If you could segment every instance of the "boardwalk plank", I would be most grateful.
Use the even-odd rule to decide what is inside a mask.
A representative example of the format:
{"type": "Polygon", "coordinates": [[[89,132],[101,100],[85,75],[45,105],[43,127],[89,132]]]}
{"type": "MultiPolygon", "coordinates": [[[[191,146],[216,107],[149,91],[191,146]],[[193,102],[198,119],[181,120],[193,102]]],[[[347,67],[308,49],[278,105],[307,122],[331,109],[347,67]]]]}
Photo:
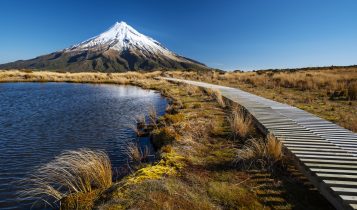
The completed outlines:
{"type": "Polygon", "coordinates": [[[300,160],[304,162],[317,163],[337,163],[346,164],[357,165],[357,161],[353,161],[352,159],[352,161],[342,160],[338,160],[322,159],[318,159],[304,158],[300,158],[300,160]]]}
{"type": "Polygon", "coordinates": [[[332,187],[333,190],[338,192],[349,193],[357,193],[357,189],[355,188],[350,188],[336,187],[332,187]]]}
{"type": "MultiPolygon", "coordinates": [[[[357,171],[357,166],[355,165],[351,165],[335,164],[329,164],[313,163],[305,163],[305,165],[310,167],[311,168],[326,168],[343,169],[356,169],[357,171]]],[[[357,186],[357,183],[356,184],[357,186]]]]}
{"type": "Polygon", "coordinates": [[[347,181],[331,180],[324,180],[322,181],[329,185],[334,186],[353,186],[357,187],[357,182],[353,181],[347,181]]]}
{"type": "Polygon", "coordinates": [[[357,170],[343,170],[333,169],[317,168],[311,168],[309,169],[315,172],[325,172],[336,173],[351,174],[357,174],[357,170]]]}
{"type": "Polygon", "coordinates": [[[357,175],[343,174],[338,174],[322,173],[315,173],[319,176],[325,178],[331,178],[346,179],[350,179],[355,180],[357,179],[357,175]]]}

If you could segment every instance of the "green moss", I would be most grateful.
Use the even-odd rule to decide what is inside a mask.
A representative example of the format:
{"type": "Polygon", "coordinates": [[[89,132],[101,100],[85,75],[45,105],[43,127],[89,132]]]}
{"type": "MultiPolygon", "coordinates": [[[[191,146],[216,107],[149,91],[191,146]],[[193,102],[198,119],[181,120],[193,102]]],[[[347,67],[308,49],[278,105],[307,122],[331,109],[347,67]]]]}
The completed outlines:
{"type": "Polygon", "coordinates": [[[180,169],[184,168],[185,164],[184,162],[185,158],[183,156],[176,154],[178,153],[171,151],[173,152],[167,153],[162,154],[161,159],[159,163],[159,164],[172,167],[176,169],[180,169]]]}
{"type": "Polygon", "coordinates": [[[176,174],[176,172],[175,168],[168,166],[157,164],[158,165],[154,165],[143,168],[138,170],[134,175],[129,178],[127,184],[136,184],[141,182],[145,180],[152,179],[159,179],[166,175],[172,175],[176,174]]]}
{"type": "Polygon", "coordinates": [[[131,176],[127,180],[126,184],[136,184],[146,180],[150,180],[163,178],[164,176],[168,176],[175,175],[179,172],[177,171],[181,169],[185,166],[183,157],[174,152],[169,152],[171,153],[164,153],[161,158],[161,159],[157,164],[148,166],[140,169],[131,176]]]}

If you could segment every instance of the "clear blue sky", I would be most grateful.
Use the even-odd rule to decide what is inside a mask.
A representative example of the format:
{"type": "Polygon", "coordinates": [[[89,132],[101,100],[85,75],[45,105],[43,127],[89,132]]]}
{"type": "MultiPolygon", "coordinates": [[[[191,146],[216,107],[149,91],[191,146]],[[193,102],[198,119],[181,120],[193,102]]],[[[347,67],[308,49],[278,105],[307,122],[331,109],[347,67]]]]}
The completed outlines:
{"type": "Polygon", "coordinates": [[[224,69],[242,69],[246,70],[276,68],[357,64],[357,1],[353,0],[217,0],[124,0],[100,0],[96,1],[68,0],[57,1],[53,0],[0,0],[0,64],[20,59],[27,59],[62,49],[99,34],[118,21],[124,21],[142,33],[152,37],[176,53],[198,60],[212,67],[224,69]]]}

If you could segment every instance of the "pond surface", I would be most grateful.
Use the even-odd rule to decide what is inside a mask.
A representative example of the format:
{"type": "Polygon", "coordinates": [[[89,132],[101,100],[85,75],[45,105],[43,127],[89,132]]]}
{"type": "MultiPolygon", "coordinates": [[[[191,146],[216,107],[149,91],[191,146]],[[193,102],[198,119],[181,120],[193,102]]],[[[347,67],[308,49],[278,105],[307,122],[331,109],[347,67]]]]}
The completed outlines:
{"type": "Polygon", "coordinates": [[[126,163],[126,159],[123,148],[128,141],[135,141],[136,135],[128,125],[133,123],[133,117],[142,114],[147,114],[148,107],[154,105],[159,115],[164,113],[167,101],[159,93],[131,86],[127,86],[62,83],[2,83],[0,87],[0,209],[29,209],[29,203],[19,202],[15,195],[19,187],[17,181],[24,177],[38,166],[51,160],[63,151],[82,148],[101,149],[108,153],[114,167],[119,168],[126,163]]]}

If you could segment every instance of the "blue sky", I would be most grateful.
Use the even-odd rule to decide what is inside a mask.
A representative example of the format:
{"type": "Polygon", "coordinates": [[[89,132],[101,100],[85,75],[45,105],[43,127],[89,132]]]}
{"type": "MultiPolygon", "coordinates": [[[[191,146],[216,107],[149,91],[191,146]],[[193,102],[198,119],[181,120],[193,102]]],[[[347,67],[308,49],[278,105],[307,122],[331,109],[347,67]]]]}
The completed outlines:
{"type": "Polygon", "coordinates": [[[357,64],[357,1],[349,0],[230,0],[140,0],[102,0],[98,1],[66,0],[59,1],[51,0],[0,0],[0,64],[20,59],[27,59],[62,49],[94,36],[104,31],[117,21],[124,21],[142,33],[152,37],[174,52],[200,61],[212,67],[228,70],[237,69],[250,70],[257,69],[357,64]]]}

